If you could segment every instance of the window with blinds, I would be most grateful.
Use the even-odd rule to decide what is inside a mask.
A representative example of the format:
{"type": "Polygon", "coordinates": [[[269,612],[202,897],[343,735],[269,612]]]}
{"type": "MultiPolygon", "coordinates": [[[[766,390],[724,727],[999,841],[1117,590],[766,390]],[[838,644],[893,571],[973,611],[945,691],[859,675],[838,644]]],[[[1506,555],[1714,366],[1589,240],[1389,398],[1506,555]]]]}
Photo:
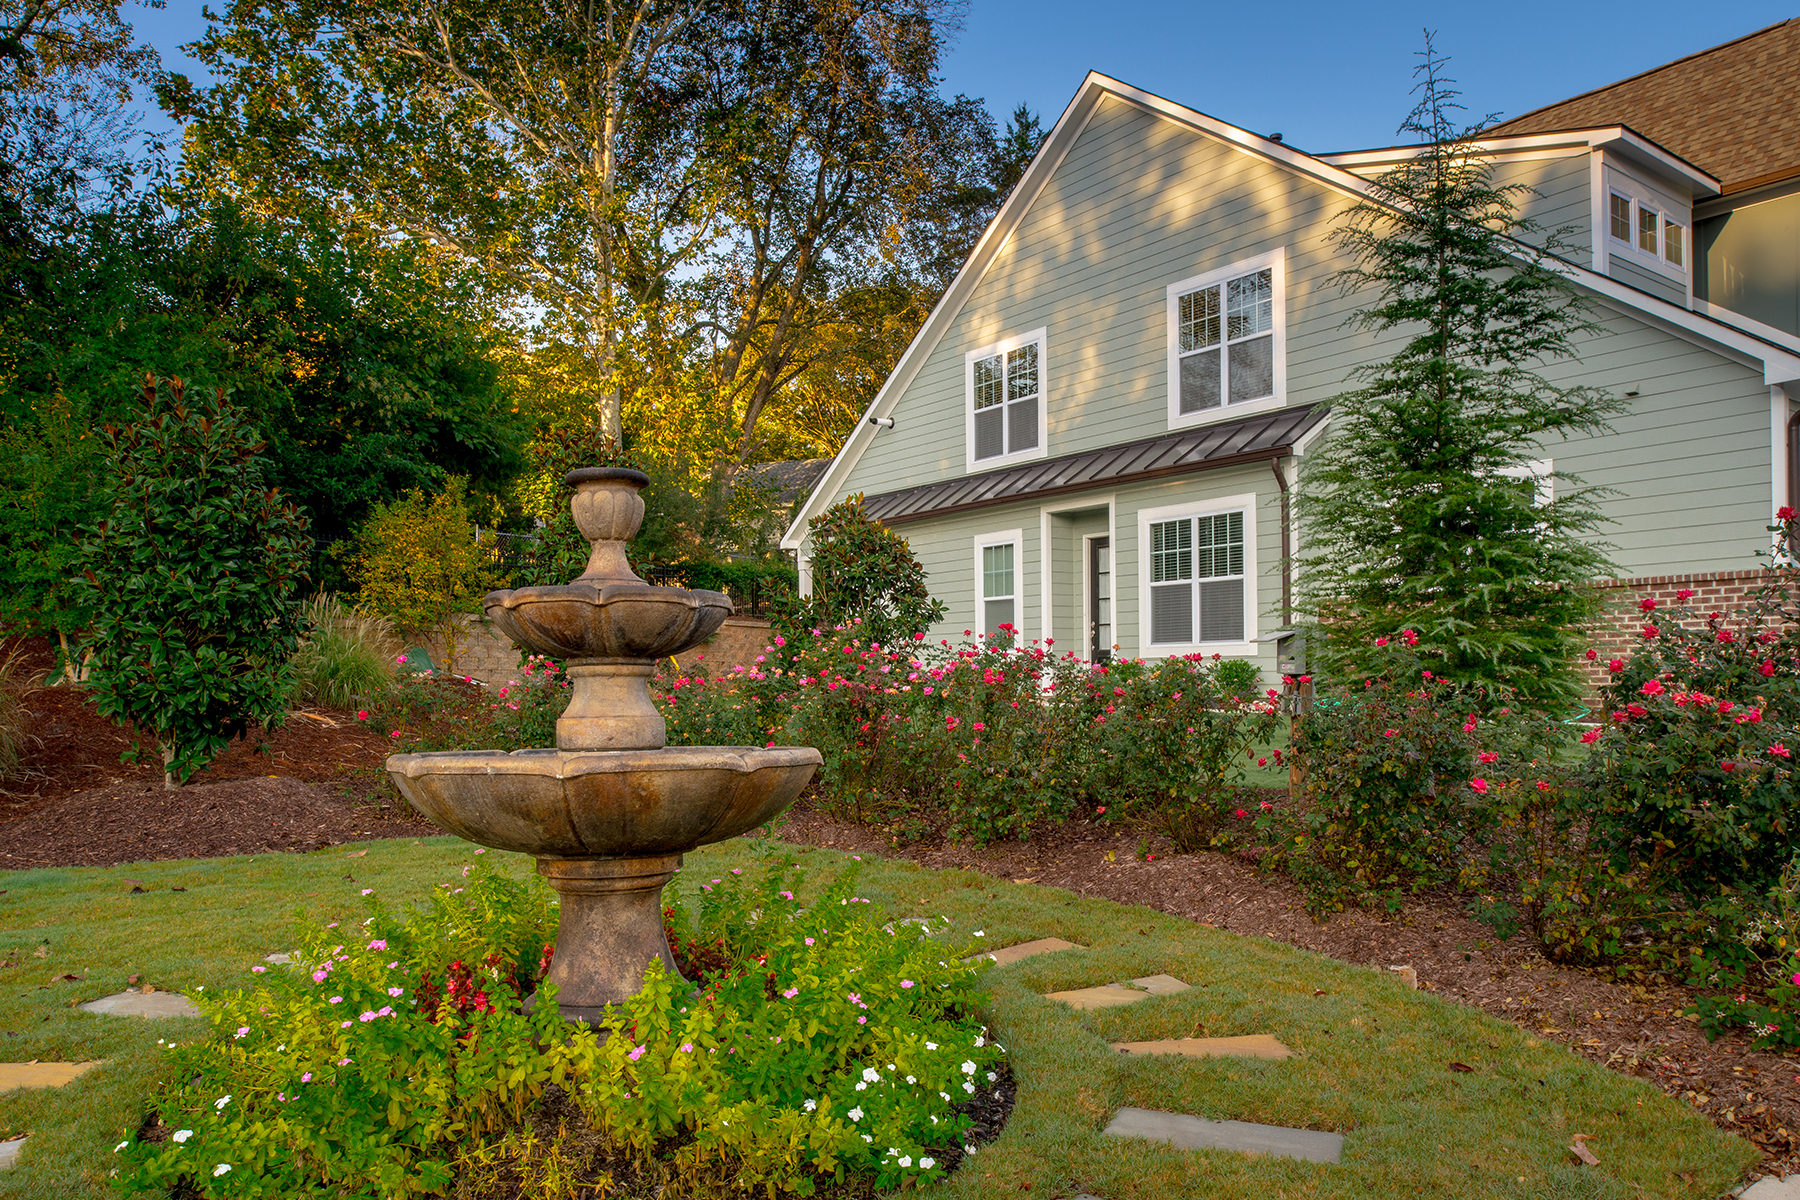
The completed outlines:
{"type": "Polygon", "coordinates": [[[1186,645],[1210,642],[1237,642],[1245,639],[1248,579],[1245,567],[1245,515],[1242,510],[1152,522],[1149,526],[1150,641],[1152,645],[1186,645]]]}
{"type": "Polygon", "coordinates": [[[991,635],[1001,630],[1001,626],[1016,626],[1015,543],[1003,543],[981,547],[982,632],[991,635]]]}
{"type": "Polygon", "coordinates": [[[969,392],[972,409],[972,461],[999,459],[1041,448],[1043,338],[1041,332],[1016,345],[996,348],[991,352],[977,352],[971,356],[969,392]]]}

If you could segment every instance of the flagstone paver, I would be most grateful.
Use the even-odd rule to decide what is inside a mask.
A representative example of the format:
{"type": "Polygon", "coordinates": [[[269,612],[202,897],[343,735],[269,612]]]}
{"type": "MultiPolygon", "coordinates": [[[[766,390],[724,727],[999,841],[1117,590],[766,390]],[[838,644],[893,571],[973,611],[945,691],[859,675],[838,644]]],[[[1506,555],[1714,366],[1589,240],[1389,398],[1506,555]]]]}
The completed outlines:
{"type": "Polygon", "coordinates": [[[1235,1121],[1215,1121],[1184,1114],[1128,1107],[1122,1107],[1104,1131],[1108,1135],[1160,1141],[1186,1149],[1219,1149],[1335,1164],[1340,1161],[1344,1137],[1339,1134],[1235,1121]]]}
{"type": "Polygon", "coordinates": [[[1292,1052],[1272,1035],[1260,1034],[1233,1037],[1167,1039],[1163,1040],[1111,1043],[1114,1049],[1127,1055],[1179,1055],[1191,1057],[1247,1057],[1267,1059],[1285,1059],[1292,1056],[1292,1052]]]}
{"type": "Polygon", "coordinates": [[[293,961],[291,952],[277,952],[266,956],[264,961],[268,963],[283,965],[291,963],[293,961]]]}
{"type": "Polygon", "coordinates": [[[1084,949],[1085,947],[1053,937],[1047,937],[1003,948],[977,957],[990,959],[998,965],[1004,966],[1040,954],[1072,949],[1084,949]]]}
{"type": "Polygon", "coordinates": [[[1800,1174],[1783,1178],[1765,1177],[1754,1182],[1736,1194],[1739,1200],[1800,1200],[1800,1174]]]}
{"type": "Polygon", "coordinates": [[[1166,975],[1153,975],[1132,980],[1129,985],[1116,983],[1093,987],[1048,993],[1046,998],[1063,1002],[1078,1010],[1092,1010],[1134,1003],[1154,996],[1169,995],[1189,990],[1189,985],[1174,977],[1166,975]]]}
{"type": "Polygon", "coordinates": [[[101,1065],[106,1060],[92,1060],[74,1063],[58,1062],[0,1063],[0,1092],[18,1088],[49,1088],[62,1086],[94,1067],[101,1065]]]}
{"type": "Polygon", "coordinates": [[[18,1138],[0,1142],[0,1170],[5,1170],[14,1166],[18,1160],[22,1147],[26,1140],[25,1135],[18,1138]]]}
{"type": "Polygon", "coordinates": [[[82,1004],[80,1010],[101,1014],[154,1018],[169,1017],[201,1017],[201,1011],[184,996],[178,993],[162,991],[153,992],[127,991],[82,1004]]]}

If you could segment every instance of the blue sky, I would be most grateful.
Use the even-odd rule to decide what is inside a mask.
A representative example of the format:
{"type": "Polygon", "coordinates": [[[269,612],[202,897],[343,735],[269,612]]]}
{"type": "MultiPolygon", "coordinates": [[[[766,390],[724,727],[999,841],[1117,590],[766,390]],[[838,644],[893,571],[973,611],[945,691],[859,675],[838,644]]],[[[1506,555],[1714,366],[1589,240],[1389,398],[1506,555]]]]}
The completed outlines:
{"type": "MultiPolygon", "coordinates": [[[[1432,27],[1472,110],[1516,115],[1794,16],[1800,7],[1759,0],[1711,0],[1707,3],[1517,0],[1512,5],[1393,3],[1212,4],[1143,0],[1097,4],[1058,0],[971,0],[964,28],[943,64],[947,91],[983,97],[1001,120],[1021,100],[1039,112],[1047,129],[1092,68],[1259,133],[1280,131],[1291,144],[1314,152],[1388,144],[1410,105],[1411,71],[1424,27],[1432,27]]],[[[160,49],[169,68],[204,76],[177,48],[204,30],[200,0],[170,0],[163,11],[124,6],[142,38],[160,49]]]]}

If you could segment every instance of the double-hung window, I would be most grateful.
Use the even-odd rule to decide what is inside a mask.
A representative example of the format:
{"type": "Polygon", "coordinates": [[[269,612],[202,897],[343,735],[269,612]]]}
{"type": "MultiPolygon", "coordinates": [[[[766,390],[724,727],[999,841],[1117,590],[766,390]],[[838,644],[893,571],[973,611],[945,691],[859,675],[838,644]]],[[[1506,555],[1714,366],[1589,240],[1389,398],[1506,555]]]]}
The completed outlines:
{"type": "Polygon", "coordinates": [[[1002,626],[1010,626],[1016,638],[1022,609],[1019,587],[1022,571],[1020,559],[1021,531],[1016,529],[977,536],[974,541],[975,601],[977,630],[990,637],[1002,632],[1002,626]]]}
{"type": "Polygon", "coordinates": [[[1607,220],[1610,252],[1627,261],[1654,265],[1663,272],[1679,274],[1685,271],[1688,254],[1687,212],[1675,202],[1622,173],[1611,171],[1609,175],[1607,220]]]}
{"type": "Polygon", "coordinates": [[[1172,426],[1199,423],[1228,415],[1241,406],[1280,404],[1285,387],[1284,259],[1279,251],[1171,285],[1168,290],[1169,361],[1169,421],[1172,426]]]}
{"type": "Polygon", "coordinates": [[[1045,348],[1046,330],[1040,330],[971,352],[966,357],[968,467],[995,465],[1005,461],[1039,457],[1044,453],[1045,348]]]}
{"type": "Polygon", "coordinates": [[[1254,496],[1229,498],[1197,511],[1194,506],[1140,512],[1140,533],[1144,554],[1141,620],[1148,654],[1178,654],[1201,646],[1246,645],[1254,640],[1254,496]]]}

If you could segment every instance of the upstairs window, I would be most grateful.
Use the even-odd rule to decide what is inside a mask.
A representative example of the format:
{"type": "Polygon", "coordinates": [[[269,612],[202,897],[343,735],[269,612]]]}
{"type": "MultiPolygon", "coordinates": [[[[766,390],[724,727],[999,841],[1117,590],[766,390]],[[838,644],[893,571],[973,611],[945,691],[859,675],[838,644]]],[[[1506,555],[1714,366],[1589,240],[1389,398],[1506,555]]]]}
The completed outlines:
{"type": "Polygon", "coordinates": [[[1687,233],[1686,226],[1687,214],[1683,207],[1637,180],[1612,170],[1608,193],[1608,228],[1612,253],[1623,261],[1654,266],[1665,273],[1679,275],[1685,271],[1687,233]]]}
{"type": "Polygon", "coordinates": [[[1045,382],[1044,355],[1045,330],[1041,330],[969,353],[967,357],[968,429],[968,465],[987,465],[1014,458],[1038,457],[1044,452],[1043,439],[1045,382]]]}
{"type": "Polygon", "coordinates": [[[1169,418],[1172,426],[1198,423],[1228,415],[1235,406],[1279,404],[1285,381],[1282,256],[1278,252],[1172,285],[1168,290],[1168,316],[1170,329],[1169,418]]]}

